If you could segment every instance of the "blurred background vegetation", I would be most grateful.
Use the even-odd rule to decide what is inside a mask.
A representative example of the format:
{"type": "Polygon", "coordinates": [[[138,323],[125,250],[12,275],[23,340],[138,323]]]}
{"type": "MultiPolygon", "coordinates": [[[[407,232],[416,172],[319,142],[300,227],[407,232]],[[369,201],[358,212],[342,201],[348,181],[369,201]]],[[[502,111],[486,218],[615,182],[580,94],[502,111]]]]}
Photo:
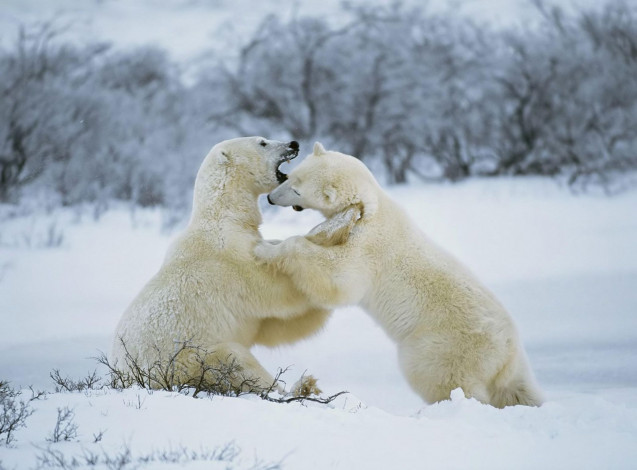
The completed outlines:
{"type": "Polygon", "coordinates": [[[577,190],[599,189],[611,193],[625,188],[625,177],[637,170],[637,4],[613,0],[601,8],[571,13],[535,2],[543,21],[524,29],[495,30],[460,17],[397,4],[390,6],[342,6],[344,20],[337,26],[318,16],[266,16],[252,36],[224,57],[214,53],[187,77],[163,49],[147,47],[123,48],[107,43],[79,44],[63,39],[55,22],[24,25],[12,45],[0,50],[0,203],[15,204],[35,195],[51,207],[90,203],[102,212],[114,201],[125,201],[135,206],[161,206],[183,215],[188,212],[195,173],[210,147],[221,140],[242,135],[262,135],[273,138],[298,140],[307,145],[318,139],[326,146],[361,158],[387,185],[415,181],[458,181],[472,177],[539,175],[555,178],[577,190]]]}

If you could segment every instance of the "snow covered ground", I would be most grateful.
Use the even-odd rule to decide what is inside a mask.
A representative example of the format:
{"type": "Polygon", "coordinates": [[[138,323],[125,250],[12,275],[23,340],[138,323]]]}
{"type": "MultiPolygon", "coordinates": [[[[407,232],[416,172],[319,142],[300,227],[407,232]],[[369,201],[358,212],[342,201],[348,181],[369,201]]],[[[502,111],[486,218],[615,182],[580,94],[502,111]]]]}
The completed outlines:
{"type": "MultiPolygon", "coordinates": [[[[323,333],[297,345],[275,349],[255,348],[255,354],[270,371],[291,365],[290,381],[306,371],[315,375],[326,395],[345,390],[351,392],[330,405],[271,404],[252,397],[200,399],[144,390],[53,394],[32,404],[35,410],[12,448],[0,447],[0,468],[35,468],[36,457],[60,453],[68,460],[92,454],[113,458],[130,450],[130,469],[137,463],[142,468],[246,468],[263,468],[278,462],[287,469],[462,468],[634,468],[637,451],[637,190],[615,196],[575,195],[546,179],[469,181],[458,185],[412,185],[389,190],[429,236],[460,258],[498,295],[516,320],[534,370],[548,400],[540,409],[519,407],[497,410],[455,394],[452,401],[425,406],[406,384],[397,369],[395,350],[382,331],[357,307],[338,309],[323,333]],[[69,442],[48,443],[60,407],[74,410],[78,435],[69,442]],[[206,461],[213,451],[231,443],[225,461],[206,461]],[[173,455],[172,465],[158,456],[173,455]],[[194,452],[187,459],[183,446],[194,452]]],[[[98,221],[72,210],[0,221],[0,377],[15,386],[53,389],[48,374],[54,367],[77,379],[97,367],[91,357],[109,349],[111,332],[127,304],[158,267],[173,234],[162,233],[160,212],[121,209],[108,212],[98,221]]],[[[303,233],[321,219],[316,213],[265,208],[262,232],[270,239],[303,233]]]]}

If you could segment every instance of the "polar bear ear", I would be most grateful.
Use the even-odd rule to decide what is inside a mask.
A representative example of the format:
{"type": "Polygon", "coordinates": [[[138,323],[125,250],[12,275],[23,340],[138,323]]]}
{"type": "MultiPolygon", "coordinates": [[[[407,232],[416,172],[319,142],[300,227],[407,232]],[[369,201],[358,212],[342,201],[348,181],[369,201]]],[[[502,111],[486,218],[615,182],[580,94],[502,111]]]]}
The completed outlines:
{"type": "Polygon", "coordinates": [[[323,154],[327,152],[321,143],[317,141],[318,142],[315,142],[313,149],[313,154],[317,156],[323,154]]]}
{"type": "Polygon", "coordinates": [[[225,151],[221,151],[218,157],[218,159],[219,163],[223,165],[228,164],[230,163],[231,157],[229,152],[224,150],[225,151]]]}
{"type": "Polygon", "coordinates": [[[324,189],[323,193],[327,201],[331,203],[335,201],[337,196],[337,192],[336,188],[332,185],[328,184],[324,189]]]}

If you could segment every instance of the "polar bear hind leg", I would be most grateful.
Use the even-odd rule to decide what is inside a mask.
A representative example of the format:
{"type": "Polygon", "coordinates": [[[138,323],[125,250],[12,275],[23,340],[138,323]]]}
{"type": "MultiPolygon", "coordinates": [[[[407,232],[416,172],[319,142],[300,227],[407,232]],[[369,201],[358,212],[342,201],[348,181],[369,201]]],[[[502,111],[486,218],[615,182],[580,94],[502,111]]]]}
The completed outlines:
{"type": "Polygon", "coordinates": [[[532,374],[524,353],[520,351],[516,355],[512,356],[495,378],[492,383],[490,390],[491,397],[489,402],[494,406],[500,408],[517,405],[536,406],[540,406],[543,402],[543,396],[538,387],[532,374]]]}
{"type": "Polygon", "coordinates": [[[404,375],[411,388],[427,403],[434,403],[450,399],[452,391],[460,387],[467,398],[472,398],[489,405],[491,396],[487,387],[481,382],[460,377],[438,367],[429,367],[425,364],[420,363],[419,367],[404,361],[404,357],[401,357],[401,367],[404,375]]]}

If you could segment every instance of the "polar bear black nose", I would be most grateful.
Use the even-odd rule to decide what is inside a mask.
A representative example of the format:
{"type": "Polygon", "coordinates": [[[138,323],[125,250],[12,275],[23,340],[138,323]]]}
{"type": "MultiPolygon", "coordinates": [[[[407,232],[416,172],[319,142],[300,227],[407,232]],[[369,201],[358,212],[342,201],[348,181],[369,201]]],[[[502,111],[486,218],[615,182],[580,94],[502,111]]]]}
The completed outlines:
{"type": "Polygon", "coordinates": [[[296,151],[297,150],[299,150],[299,143],[296,141],[291,141],[289,144],[289,148],[296,151]]]}
{"type": "Polygon", "coordinates": [[[267,200],[270,205],[275,205],[270,198],[270,197],[269,193],[267,196],[267,200]]]}

